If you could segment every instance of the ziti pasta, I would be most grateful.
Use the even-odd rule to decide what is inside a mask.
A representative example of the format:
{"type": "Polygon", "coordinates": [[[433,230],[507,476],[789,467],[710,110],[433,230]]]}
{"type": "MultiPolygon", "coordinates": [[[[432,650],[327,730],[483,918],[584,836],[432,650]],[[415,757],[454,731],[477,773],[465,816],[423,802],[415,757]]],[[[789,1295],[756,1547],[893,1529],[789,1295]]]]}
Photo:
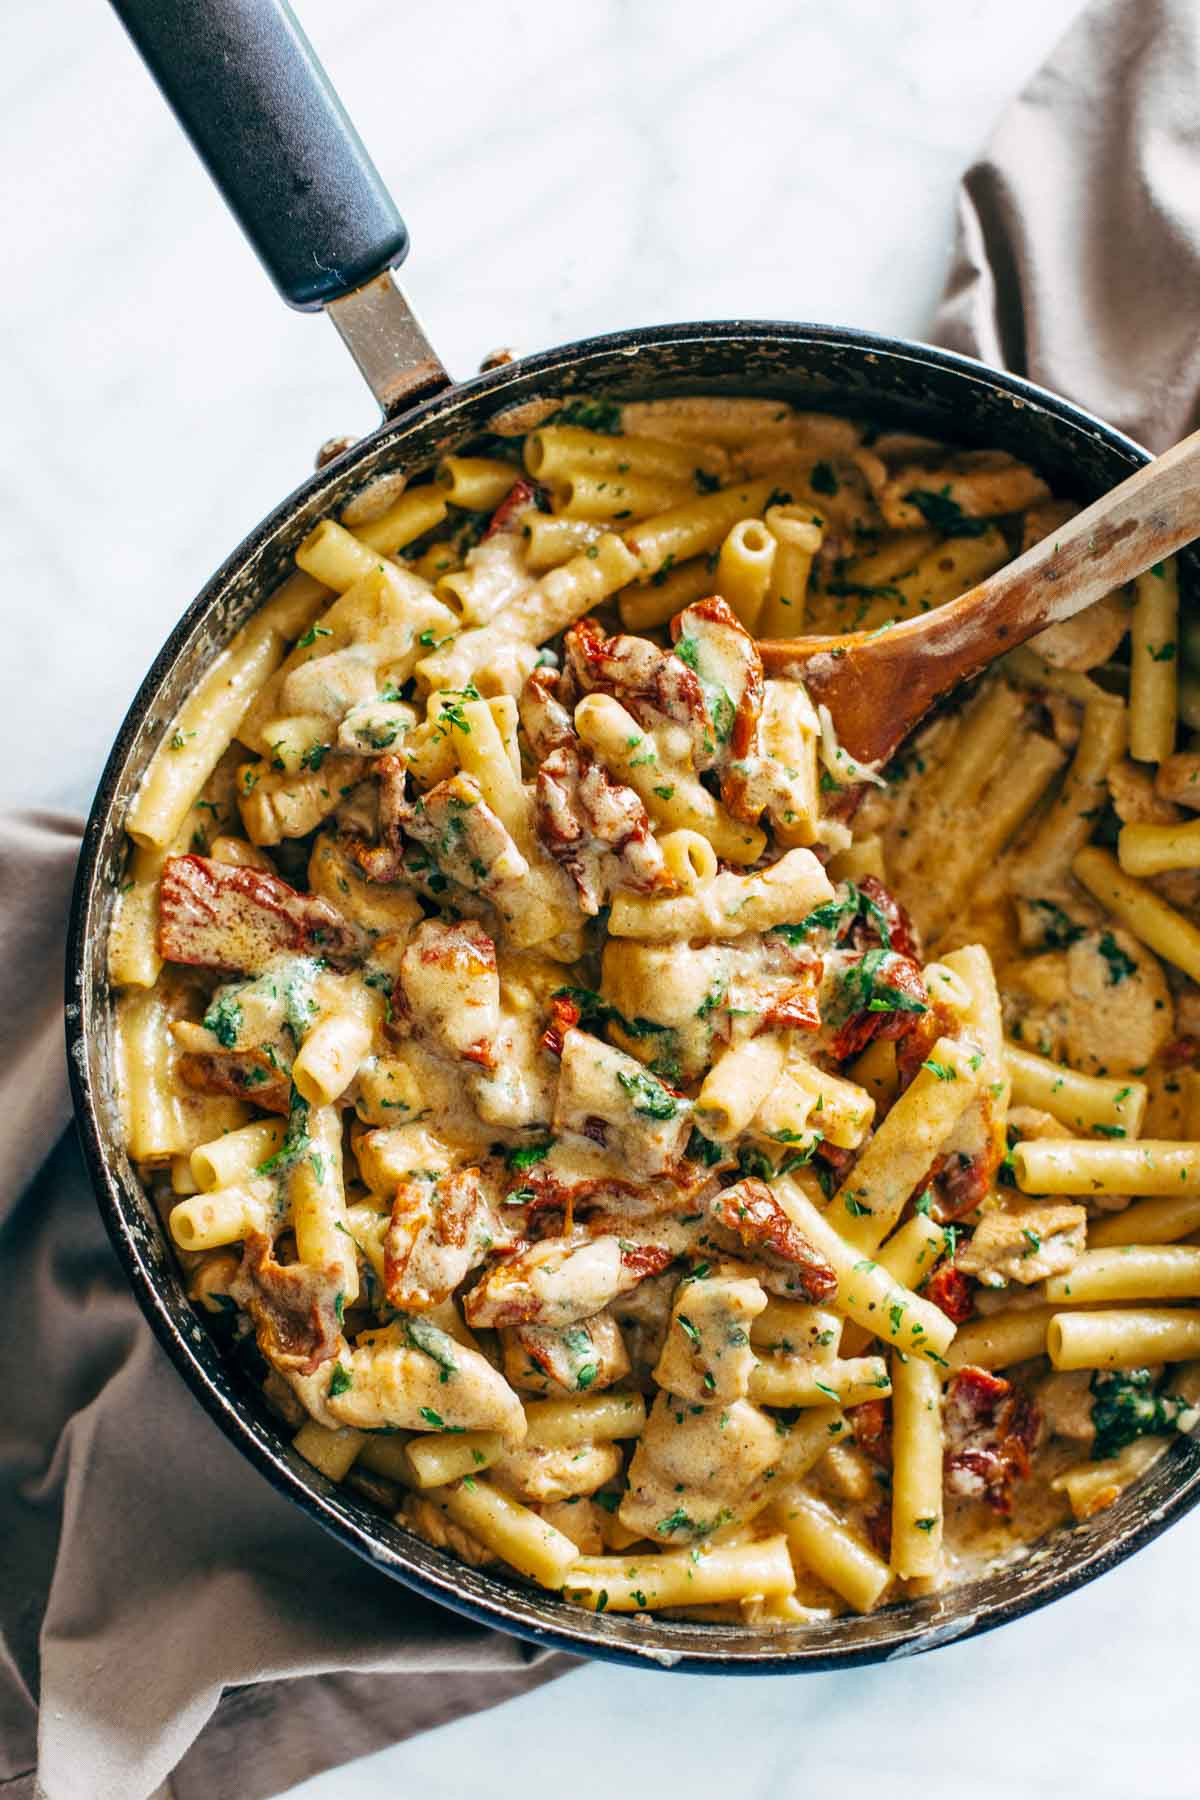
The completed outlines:
{"type": "Polygon", "coordinates": [[[1065,516],[1037,474],[999,451],[953,449],[771,401],[697,398],[567,407],[526,436],[463,446],[373,517],[366,502],[308,534],[291,575],[224,651],[164,736],[128,815],[132,855],[109,943],[118,1095],[129,1149],[158,1200],[197,1305],[237,1352],[308,1462],[471,1564],[495,1564],[585,1607],[801,1622],[933,1590],[1107,1502],[1196,1416],[1200,1332],[1200,756],[1180,733],[1178,584],[1172,564],[1011,656],[879,771],[848,762],[797,681],[766,679],[754,637],[873,628],[953,598],[1065,516]]]}

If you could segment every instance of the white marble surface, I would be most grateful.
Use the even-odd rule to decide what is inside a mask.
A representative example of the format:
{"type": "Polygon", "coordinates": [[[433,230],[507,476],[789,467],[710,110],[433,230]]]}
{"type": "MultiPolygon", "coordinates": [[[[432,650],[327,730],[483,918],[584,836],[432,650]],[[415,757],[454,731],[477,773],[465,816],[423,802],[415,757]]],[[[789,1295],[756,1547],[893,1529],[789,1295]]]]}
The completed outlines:
{"type": "MultiPolygon", "coordinates": [[[[733,314],[821,319],[921,335],[948,256],[954,181],[1005,99],[1041,59],[1076,9],[1076,0],[753,0],[722,8],[695,0],[464,0],[429,8],[372,0],[302,0],[298,8],[406,213],[415,243],[407,283],[443,356],[461,374],[499,342],[530,349],[626,324],[733,314]]],[[[6,0],[0,76],[0,226],[6,251],[0,374],[6,428],[0,447],[5,562],[0,806],[83,806],[139,675],[192,593],[243,531],[308,469],[313,448],[331,432],[368,428],[373,408],[330,329],[280,307],[104,5],[67,0],[6,0]]],[[[817,1778],[845,1800],[897,1794],[1182,1800],[1197,1793],[1193,1621],[1200,1590],[1200,1518],[1194,1517],[1123,1569],[1037,1618],[915,1663],[803,1680],[720,1682],[590,1667],[527,1699],[305,1785],[294,1800],[338,1800],[363,1791],[450,1796],[684,1794],[691,1800],[807,1793],[817,1778]]]]}

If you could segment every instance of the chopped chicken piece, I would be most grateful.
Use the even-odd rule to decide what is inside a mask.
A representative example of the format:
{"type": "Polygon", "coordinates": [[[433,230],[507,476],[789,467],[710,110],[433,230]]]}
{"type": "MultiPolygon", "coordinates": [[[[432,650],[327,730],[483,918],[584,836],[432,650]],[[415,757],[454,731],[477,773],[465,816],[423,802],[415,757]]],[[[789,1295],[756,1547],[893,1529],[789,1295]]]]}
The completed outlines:
{"type": "Polygon", "coordinates": [[[733,763],[756,750],[764,687],[762,662],[753,639],[724,600],[715,596],[691,604],[670,622],[675,656],[695,672],[700,684],[710,729],[703,738],[696,766],[717,768],[724,781],[733,763]]]}
{"type": "Polygon", "coordinates": [[[1159,764],[1154,782],[1155,794],[1160,800],[1192,810],[1200,810],[1200,751],[1175,752],[1159,764]]]}
{"type": "Polygon", "coordinates": [[[589,1319],[647,1276],[661,1272],[674,1257],[668,1249],[652,1255],[652,1247],[634,1246],[627,1253],[616,1236],[591,1238],[578,1233],[574,1237],[545,1240],[503,1261],[464,1297],[463,1310],[468,1323],[476,1328],[534,1323],[562,1327],[589,1319]]]}
{"type": "Polygon", "coordinates": [[[819,1303],[836,1293],[837,1279],[832,1266],[798,1228],[766,1182],[750,1176],[718,1193],[709,1204],[712,1217],[738,1240],[762,1268],[755,1268],[759,1280],[769,1292],[819,1303]]]}
{"type": "Polygon", "coordinates": [[[539,1019],[536,1013],[519,1007],[513,1011],[504,1005],[505,995],[502,981],[499,1029],[493,1043],[493,1067],[473,1069],[468,1078],[475,1110],[481,1122],[511,1132],[542,1125],[553,1113],[556,1073],[552,1059],[542,1054],[543,1045],[539,1019]]]}
{"type": "Polygon", "coordinates": [[[526,680],[518,700],[520,721],[534,758],[540,763],[558,749],[578,742],[571,711],[563,696],[568,683],[555,667],[541,664],[532,670],[526,680]]]}
{"type": "Polygon", "coordinates": [[[984,1501],[1003,1517],[1012,1513],[1012,1486],[1030,1473],[1030,1456],[1041,1431],[1041,1414],[1026,1393],[1008,1380],[971,1365],[959,1370],[949,1381],[943,1402],[945,1484],[950,1494],[984,1501]]]}
{"type": "Polygon", "coordinates": [[[676,1292],[670,1326],[653,1378],[659,1387],[683,1398],[711,1405],[746,1397],[756,1358],[750,1347],[750,1326],[768,1302],[760,1281],[703,1272],[704,1265],[681,1282],[676,1292]]]}
{"type": "Polygon", "coordinates": [[[434,1501],[418,1493],[408,1493],[404,1498],[397,1520],[435,1548],[448,1550],[470,1567],[485,1568],[497,1564],[501,1559],[478,1540],[451,1520],[434,1501]]]}
{"type": "Polygon", "coordinates": [[[1177,823],[1184,816],[1170,798],[1156,792],[1155,778],[1150,768],[1126,758],[1108,770],[1107,780],[1112,804],[1122,823],[1177,823]]]}
{"type": "Polygon", "coordinates": [[[895,530],[917,529],[928,522],[952,534],[957,514],[967,519],[997,517],[1017,512],[1051,497],[1049,487],[1034,471],[1003,451],[978,450],[940,456],[932,467],[918,461],[895,469],[876,495],[885,522],[895,530]]]}
{"type": "Polygon", "coordinates": [[[1100,909],[1083,900],[1071,899],[1069,905],[1046,899],[1015,896],[1019,940],[1023,949],[1064,949],[1094,926],[1102,923],[1104,916],[1100,909]]]}
{"type": "Polygon", "coordinates": [[[600,691],[617,696],[647,730],[666,719],[686,732],[698,770],[714,766],[716,749],[701,682],[694,669],[679,656],[637,636],[626,635],[607,636],[593,618],[585,617],[568,632],[564,641],[567,672],[581,692],[600,691]]]}
{"type": "Polygon", "coordinates": [[[408,764],[401,754],[385,753],[375,760],[373,768],[374,781],[364,784],[366,793],[361,803],[357,788],[337,813],[341,829],[340,845],[370,882],[391,883],[398,881],[405,872],[403,828],[410,811],[407,795],[408,764]],[[378,833],[379,844],[359,840],[372,837],[378,833]]]}
{"type": "Polygon", "coordinates": [[[957,1268],[978,1278],[986,1286],[1001,1287],[1011,1280],[1025,1286],[1070,1269],[1084,1250],[1087,1215],[1085,1207],[1050,1202],[986,1210],[972,1237],[958,1248],[957,1268]]]}
{"type": "Polygon", "coordinates": [[[536,1509],[540,1517],[573,1541],[582,1555],[598,1555],[604,1553],[605,1545],[600,1522],[603,1516],[599,1507],[588,1497],[539,1505],[536,1509]]]}
{"type": "Polygon", "coordinates": [[[1029,640],[1029,648],[1053,667],[1077,671],[1087,671],[1107,662],[1114,654],[1129,627],[1130,605],[1123,592],[1117,591],[1104,597],[1073,617],[1052,625],[1029,640]]]}
{"type": "Polygon", "coordinates": [[[657,1277],[650,1277],[628,1293],[619,1297],[611,1308],[620,1325],[623,1340],[638,1382],[648,1381],[664,1347],[677,1282],[674,1271],[667,1271],[657,1277]]]}
{"type": "Polygon", "coordinates": [[[1149,1065],[1174,1035],[1174,1011],[1169,988],[1157,959],[1125,929],[1111,925],[1085,932],[1062,949],[1008,967],[1006,1000],[1012,1035],[1025,1046],[1089,1073],[1118,1073],[1149,1065]]]}
{"type": "Polygon", "coordinates": [[[426,848],[441,873],[462,887],[487,896],[528,873],[529,866],[504,824],[485,800],[477,782],[470,776],[462,772],[442,781],[410,803],[401,818],[405,834],[426,848]]]}
{"type": "Polygon", "coordinates": [[[762,1476],[780,1455],[781,1441],[771,1417],[742,1398],[723,1406],[689,1405],[665,1392],[658,1393],[629,1469],[629,1487],[617,1513],[622,1524],[659,1544],[678,1545],[696,1541],[740,1517],[745,1506],[758,1498],[762,1476]]]}
{"type": "Polygon", "coordinates": [[[1082,1443],[1091,1443],[1096,1433],[1092,1415],[1092,1370],[1053,1371],[1037,1385],[1036,1398],[1048,1432],[1054,1436],[1082,1443]]]}
{"type": "MultiPolygon", "coordinates": [[[[424,915],[416,896],[410,887],[389,886],[368,879],[356,856],[351,854],[346,841],[325,830],[314,841],[308,867],[308,881],[311,891],[339,906],[345,915],[367,931],[385,936],[406,936],[424,915]]],[[[378,793],[378,784],[372,782],[362,785],[378,793]]],[[[377,823],[372,823],[370,833],[373,838],[377,831],[377,823]]]]}
{"type": "Polygon", "coordinates": [[[1070,1128],[1048,1112],[1029,1106],[1009,1107],[1006,1122],[1020,1140],[1058,1139],[1072,1138],[1075,1134],[1070,1128]]]}
{"type": "Polygon", "coordinates": [[[819,999],[824,967],[821,956],[806,942],[793,942],[782,933],[748,933],[731,944],[695,944],[683,959],[676,945],[610,937],[603,948],[601,998],[633,1026],[627,1033],[617,1021],[610,1021],[618,1042],[647,1054],[670,1056],[682,1082],[699,1078],[712,1062],[717,1044],[727,1041],[738,1020],[753,1019],[756,1029],[816,1030],[820,1022],[819,999]]]}
{"type": "Polygon", "coordinates": [[[538,667],[528,676],[519,703],[522,723],[530,746],[540,765],[536,785],[535,819],[540,840],[574,879],[583,910],[593,916],[618,885],[641,892],[674,891],[676,884],[665,866],[643,802],[631,787],[620,785],[580,741],[565,701],[574,685],[569,675],[560,676],[554,668],[538,667]]]}
{"type": "Polygon", "coordinates": [[[432,1180],[410,1179],[401,1185],[393,1201],[390,1221],[384,1240],[386,1297],[391,1306],[422,1313],[444,1302],[493,1248],[506,1249],[514,1242],[490,1204],[477,1169],[459,1169],[432,1180]]]}
{"type": "Polygon", "coordinates": [[[364,937],[328,901],[296,890],[279,878],[250,867],[227,864],[190,854],[166,859],[161,879],[158,947],[165,960],[231,972],[256,973],[281,950],[313,954],[335,963],[353,961],[363,953],[364,937]]]}
{"type": "Polygon", "coordinates": [[[342,1276],[339,1268],[317,1269],[302,1263],[282,1264],[276,1260],[271,1240],[262,1233],[251,1233],[245,1240],[241,1267],[229,1293],[254,1321],[258,1348],[269,1364],[280,1372],[312,1376],[336,1355],[342,1335],[338,1304],[342,1297],[342,1276]]]}
{"type": "Polygon", "coordinates": [[[535,1447],[512,1450],[489,1468],[488,1475],[496,1486],[527,1503],[553,1503],[591,1494],[616,1476],[622,1468],[622,1456],[617,1444],[607,1443],[567,1447],[535,1447]]]}
{"type": "Polygon", "coordinates": [[[336,1363],[324,1365],[320,1373],[324,1386],[319,1420],[370,1431],[388,1427],[416,1430],[494,1430],[517,1443],[525,1436],[525,1416],[519,1398],[480,1352],[455,1340],[432,1321],[416,1316],[361,1336],[355,1349],[341,1346],[336,1363]]]}
{"type": "Polygon", "coordinates": [[[1065,956],[1069,995],[1065,1024],[1065,1051],[1072,1068],[1120,1071],[1149,1065],[1174,1035],[1173,1003],[1161,966],[1155,957],[1130,933],[1116,926],[1088,934],[1071,945],[1065,956]]]}
{"type": "Polygon", "coordinates": [[[1082,732],[1082,713],[1078,704],[1067,695],[1055,692],[1042,691],[1038,696],[1041,707],[1048,719],[1051,737],[1061,750],[1072,752],[1076,749],[1082,732]]]}
{"type": "Polygon", "coordinates": [[[405,1019],[419,1035],[426,1035],[438,1049],[489,1069],[495,1066],[494,1042],[500,1021],[500,986],[494,942],[477,922],[469,921],[450,923],[428,918],[415,930],[403,954],[398,991],[405,1019]]]}
{"type": "Polygon", "coordinates": [[[291,1078],[277,1067],[272,1067],[265,1051],[255,1050],[223,1052],[212,1051],[192,1052],[184,1050],[179,1059],[178,1070],[183,1081],[198,1092],[232,1096],[249,1101],[262,1110],[284,1115],[290,1110],[291,1078]]]}
{"type": "Polygon", "coordinates": [[[541,764],[536,783],[536,824],[540,840],[573,878],[584,913],[595,916],[616,887],[623,886],[640,893],[675,892],[678,885],[666,867],[643,802],[632,788],[617,783],[589,751],[577,743],[554,748],[541,764]]]}
{"type": "Polygon", "coordinates": [[[307,837],[336,811],[343,796],[362,779],[366,766],[363,758],[336,751],[326,757],[326,745],[315,745],[310,748],[308,767],[294,774],[261,760],[243,765],[239,772],[238,805],[246,835],[256,845],[282,846],[286,840],[307,837]]]}
{"type": "Polygon", "coordinates": [[[565,1033],[553,1124],[555,1133],[571,1133],[601,1146],[623,1161],[633,1179],[647,1179],[669,1172],[681,1159],[690,1129],[693,1103],[671,1090],[635,1058],[587,1032],[574,1027],[565,1033]]]}
{"type": "Polygon", "coordinates": [[[842,1499],[861,1504],[876,1498],[880,1490],[875,1471],[867,1457],[852,1442],[831,1443],[820,1463],[821,1482],[842,1499]]]}
{"type": "Polygon", "coordinates": [[[696,1194],[712,1179],[706,1166],[685,1159],[650,1185],[632,1178],[622,1159],[581,1138],[563,1138],[554,1143],[547,1155],[532,1168],[513,1177],[514,1183],[531,1194],[530,1206],[536,1210],[554,1209],[588,1214],[589,1229],[600,1232],[609,1230],[627,1237],[633,1234],[635,1220],[655,1220],[654,1235],[672,1225],[672,1216],[687,1211],[696,1194]]]}
{"type": "Polygon", "coordinates": [[[1072,501],[1052,498],[1027,507],[1021,522],[1021,548],[1022,553],[1057,531],[1078,514],[1080,506],[1072,501]]]}
{"type": "Polygon", "coordinates": [[[818,755],[821,723],[801,683],[789,680],[767,680],[765,684],[755,744],[732,762],[721,790],[732,815],[753,825],[765,814],[778,844],[785,846],[808,846],[817,841],[820,825],[820,801],[818,755]]]}
{"type": "Polygon", "coordinates": [[[571,1325],[520,1324],[500,1329],[504,1373],[513,1386],[528,1392],[551,1395],[605,1390],[630,1372],[630,1361],[618,1323],[610,1312],[602,1312],[571,1325]]]}

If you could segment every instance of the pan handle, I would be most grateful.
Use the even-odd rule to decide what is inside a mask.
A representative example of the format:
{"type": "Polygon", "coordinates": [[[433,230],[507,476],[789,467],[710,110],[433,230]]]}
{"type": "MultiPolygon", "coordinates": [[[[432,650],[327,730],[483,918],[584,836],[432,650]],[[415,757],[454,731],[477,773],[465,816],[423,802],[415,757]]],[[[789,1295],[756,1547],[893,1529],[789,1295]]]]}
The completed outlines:
{"type": "Polygon", "coordinates": [[[302,311],[335,308],[331,315],[388,415],[451,381],[387,272],[406,258],[410,241],[403,220],[286,0],[111,0],[122,22],[286,303],[302,311]]]}

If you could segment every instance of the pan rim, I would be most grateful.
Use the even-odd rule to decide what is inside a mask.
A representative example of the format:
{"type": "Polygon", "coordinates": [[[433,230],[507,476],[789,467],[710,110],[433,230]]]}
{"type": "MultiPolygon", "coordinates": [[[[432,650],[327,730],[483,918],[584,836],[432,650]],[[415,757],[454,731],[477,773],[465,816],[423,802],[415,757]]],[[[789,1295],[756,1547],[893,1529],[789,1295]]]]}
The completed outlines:
{"type": "Polygon", "coordinates": [[[599,335],[549,349],[451,387],[394,420],[384,421],[337,459],[305,480],[244,537],[184,611],[136,691],[102,771],[83,837],[69,922],[66,976],[66,1024],[68,1067],[80,1143],[105,1226],[142,1312],[195,1399],[255,1468],[320,1526],[375,1567],[431,1601],[542,1647],[633,1666],[674,1668],[691,1673],[781,1674],[832,1670],[907,1656],[995,1629],[1077,1589],[1135,1553],[1200,1500],[1200,1459],[1152,1514],[1112,1543],[1083,1550],[1075,1567],[1027,1582],[959,1619],[903,1627],[892,1639],[869,1645],[805,1649],[780,1632],[762,1651],[732,1649],[747,1638],[745,1627],[705,1626],[706,1648],[669,1650],[638,1638],[638,1615],[603,1617],[567,1607],[552,1627],[527,1616],[526,1591],[505,1577],[469,1579],[455,1559],[435,1551],[424,1568],[356,1518],[334,1485],[312,1469],[304,1473],[243,1400],[207,1368],[172,1312],[126,1202],[103,1126],[85,1047],[92,1006],[86,951],[96,918],[102,846],[131,749],[163,683],[197,627],[252,557],[327,485],[343,479],[380,450],[469,401],[502,395],[518,381],[576,375],[590,360],[636,354],[645,347],[747,340],[822,346],[947,371],[1083,431],[1136,465],[1150,459],[1144,447],[1079,406],[1024,378],[941,347],[852,328],[776,320],[733,319],[669,324],[599,335]]]}

